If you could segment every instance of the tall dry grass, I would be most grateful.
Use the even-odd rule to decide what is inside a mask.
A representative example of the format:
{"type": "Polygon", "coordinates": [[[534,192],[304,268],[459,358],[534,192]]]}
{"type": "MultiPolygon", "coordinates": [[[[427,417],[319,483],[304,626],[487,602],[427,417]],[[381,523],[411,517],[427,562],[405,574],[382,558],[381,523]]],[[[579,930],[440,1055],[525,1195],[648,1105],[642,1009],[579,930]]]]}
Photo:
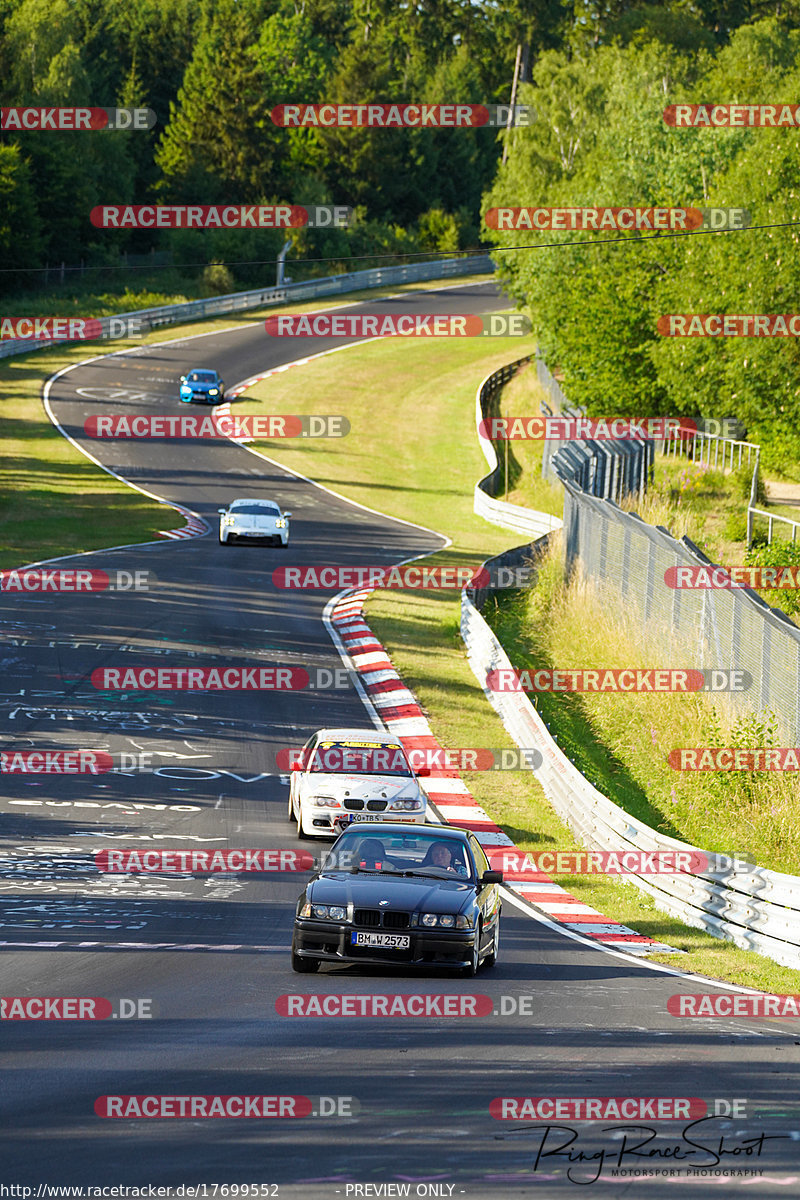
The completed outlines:
{"type": "MultiPolygon", "coordinates": [[[[609,797],[636,816],[650,812],[650,822],[700,847],[725,852],[751,853],[762,865],[800,874],[800,809],[797,773],[676,771],[668,763],[672,748],[712,746],[767,746],[777,744],[774,715],[754,709],[742,716],[725,694],[604,693],[547,697],[544,705],[552,732],[575,739],[575,708],[585,722],[584,736],[595,741],[592,763],[593,780],[609,797]],[[607,771],[597,765],[597,750],[604,747],[608,756],[607,771]]],[[[567,668],[696,667],[696,652],[655,623],[644,624],[615,591],[601,586],[577,572],[569,584],[563,582],[563,549],[555,538],[550,551],[541,563],[538,586],[519,598],[511,619],[517,631],[516,650],[526,651],[532,665],[567,668]]],[[[655,502],[641,515],[652,521],[659,505],[655,502]]]]}

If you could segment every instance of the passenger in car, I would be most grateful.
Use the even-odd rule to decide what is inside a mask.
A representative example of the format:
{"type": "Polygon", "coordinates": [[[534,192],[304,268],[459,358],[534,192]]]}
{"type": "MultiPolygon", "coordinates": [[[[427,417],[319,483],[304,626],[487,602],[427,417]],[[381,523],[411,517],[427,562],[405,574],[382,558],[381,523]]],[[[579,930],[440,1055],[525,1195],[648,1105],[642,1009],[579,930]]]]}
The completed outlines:
{"type": "Polygon", "coordinates": [[[386,852],[383,844],[378,838],[365,838],[361,842],[355,857],[355,862],[361,867],[379,870],[386,859],[386,852]]]}

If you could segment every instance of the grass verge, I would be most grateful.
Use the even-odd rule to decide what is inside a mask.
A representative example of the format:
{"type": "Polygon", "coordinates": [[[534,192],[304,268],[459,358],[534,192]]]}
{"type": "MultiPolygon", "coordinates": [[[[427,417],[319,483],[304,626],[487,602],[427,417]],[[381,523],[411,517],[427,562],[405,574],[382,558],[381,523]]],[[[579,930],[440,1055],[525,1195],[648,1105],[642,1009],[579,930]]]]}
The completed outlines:
{"type": "MultiPolygon", "coordinates": [[[[82,343],[0,359],[0,569],[19,566],[32,561],[158,539],[160,529],[182,526],[181,516],[102,471],[74,447],[53,427],[42,406],[42,391],[45,380],[55,372],[93,356],[248,324],[260,324],[273,308],[152,331],[142,340],[82,343]]],[[[449,282],[464,284],[490,278],[478,276],[451,281],[437,281],[353,293],[339,299],[307,302],[280,308],[280,312],[303,312],[377,299],[391,294],[435,288],[449,282]]]]}

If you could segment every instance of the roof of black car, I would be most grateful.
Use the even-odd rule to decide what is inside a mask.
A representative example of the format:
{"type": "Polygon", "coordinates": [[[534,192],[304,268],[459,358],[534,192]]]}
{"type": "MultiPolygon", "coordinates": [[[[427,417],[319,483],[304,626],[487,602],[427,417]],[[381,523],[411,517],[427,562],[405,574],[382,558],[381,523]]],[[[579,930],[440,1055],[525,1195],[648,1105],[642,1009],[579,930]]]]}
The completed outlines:
{"type": "Polygon", "coordinates": [[[386,821],[364,822],[360,821],[349,824],[344,832],[352,830],[365,831],[372,835],[380,831],[393,833],[416,834],[420,833],[444,835],[466,841],[469,832],[452,826],[428,823],[392,822],[386,821]]]}

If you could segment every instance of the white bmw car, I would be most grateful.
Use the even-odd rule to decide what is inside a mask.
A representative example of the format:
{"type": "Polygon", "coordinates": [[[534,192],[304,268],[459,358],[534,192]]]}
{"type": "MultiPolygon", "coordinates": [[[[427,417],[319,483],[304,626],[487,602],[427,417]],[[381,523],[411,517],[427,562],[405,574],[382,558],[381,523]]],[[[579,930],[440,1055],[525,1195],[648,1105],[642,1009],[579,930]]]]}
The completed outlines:
{"type": "Polygon", "coordinates": [[[399,736],[370,729],[333,728],[320,730],[309,739],[291,769],[288,811],[288,820],[297,822],[298,836],[336,836],[351,823],[380,820],[423,823],[426,817],[427,797],[420,787],[417,776],[429,775],[427,767],[415,773],[409,763],[399,736]]]}
{"type": "Polygon", "coordinates": [[[221,544],[228,544],[240,539],[244,541],[258,541],[267,540],[276,545],[286,547],[289,539],[289,520],[292,515],[290,511],[281,511],[280,507],[272,501],[257,499],[237,499],[226,508],[220,508],[219,540],[221,544]]]}

